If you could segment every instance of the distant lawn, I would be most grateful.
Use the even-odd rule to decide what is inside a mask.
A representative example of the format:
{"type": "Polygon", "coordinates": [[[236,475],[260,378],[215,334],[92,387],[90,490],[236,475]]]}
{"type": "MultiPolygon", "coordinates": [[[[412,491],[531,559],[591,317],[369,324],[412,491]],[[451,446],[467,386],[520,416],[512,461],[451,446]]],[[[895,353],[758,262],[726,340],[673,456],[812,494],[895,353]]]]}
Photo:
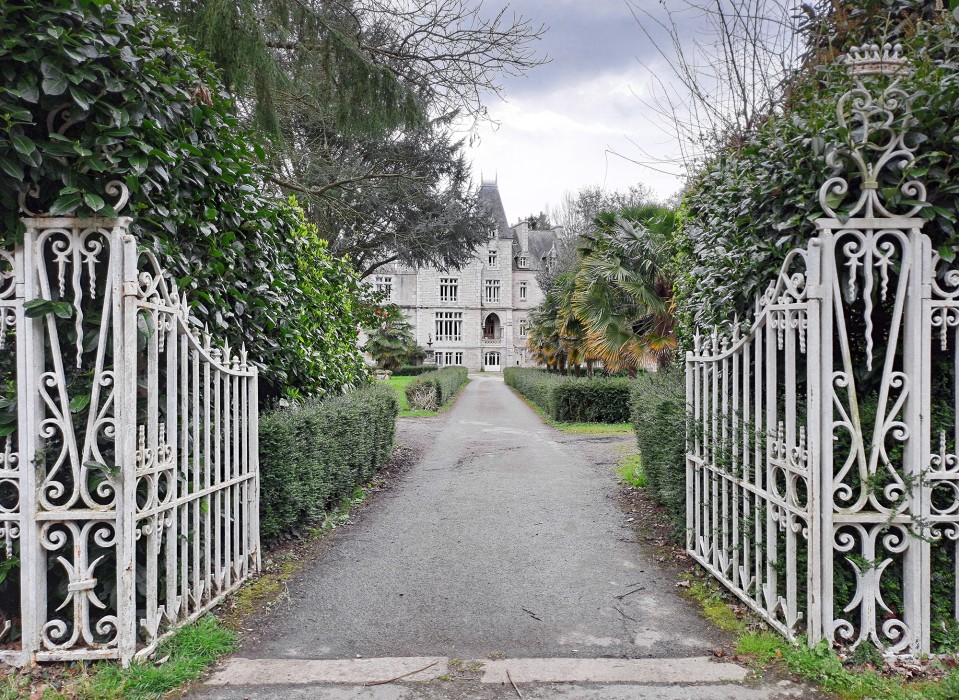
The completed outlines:
{"type": "Polygon", "coordinates": [[[417,377],[413,376],[396,376],[388,379],[389,384],[396,392],[400,408],[399,417],[435,416],[438,413],[434,411],[410,410],[405,391],[406,386],[417,377]]]}

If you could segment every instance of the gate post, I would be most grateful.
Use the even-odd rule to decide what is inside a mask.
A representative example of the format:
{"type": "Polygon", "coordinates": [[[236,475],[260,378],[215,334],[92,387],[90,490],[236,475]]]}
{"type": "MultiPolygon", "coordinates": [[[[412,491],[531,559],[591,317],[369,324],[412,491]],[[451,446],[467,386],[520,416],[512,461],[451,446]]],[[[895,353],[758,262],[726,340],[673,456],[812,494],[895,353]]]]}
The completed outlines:
{"type": "MultiPolygon", "coordinates": [[[[20,486],[21,588],[21,615],[23,662],[32,662],[40,646],[40,632],[46,615],[46,568],[36,520],[38,491],[40,487],[35,461],[41,444],[36,429],[44,415],[38,398],[37,379],[43,367],[43,336],[40,319],[27,318],[21,302],[17,320],[17,395],[19,415],[18,432],[21,482],[20,486]]],[[[25,226],[24,241],[19,253],[20,271],[16,294],[23,302],[38,298],[36,259],[37,229],[32,219],[24,219],[25,226]]]]}
{"type": "Polygon", "coordinates": [[[817,644],[824,636],[823,623],[823,609],[826,602],[831,608],[831,598],[827,598],[828,589],[823,585],[824,553],[830,551],[831,523],[823,517],[828,503],[822,485],[825,480],[820,472],[825,439],[824,434],[825,417],[824,388],[829,380],[823,368],[830,366],[822,362],[822,355],[828,345],[831,353],[831,336],[823,334],[823,307],[831,302],[831,287],[823,282],[823,271],[829,267],[824,264],[824,248],[822,239],[813,239],[809,244],[806,260],[808,337],[807,344],[807,392],[808,402],[806,416],[809,455],[807,508],[809,533],[808,538],[807,641],[810,646],[817,644]]]}
{"type": "Polygon", "coordinates": [[[914,653],[930,652],[931,604],[931,548],[929,539],[930,489],[925,476],[929,464],[931,395],[931,312],[928,302],[931,298],[932,259],[930,238],[921,232],[921,221],[909,231],[909,252],[912,259],[910,285],[905,301],[903,363],[910,387],[903,413],[910,433],[904,445],[903,465],[909,493],[906,514],[910,519],[909,527],[915,540],[908,548],[903,560],[904,582],[904,621],[912,635],[911,648],[914,653]]]}
{"type": "Polygon", "coordinates": [[[117,424],[122,427],[122,434],[118,440],[118,462],[120,469],[117,509],[118,538],[117,543],[117,611],[119,624],[118,655],[124,666],[128,666],[136,651],[137,626],[136,611],[136,488],[137,364],[138,360],[136,299],[138,279],[138,254],[135,238],[128,233],[130,219],[125,217],[117,220],[113,230],[113,247],[119,257],[114,270],[116,277],[114,284],[114,338],[119,350],[115,355],[115,365],[117,408],[117,424]]]}

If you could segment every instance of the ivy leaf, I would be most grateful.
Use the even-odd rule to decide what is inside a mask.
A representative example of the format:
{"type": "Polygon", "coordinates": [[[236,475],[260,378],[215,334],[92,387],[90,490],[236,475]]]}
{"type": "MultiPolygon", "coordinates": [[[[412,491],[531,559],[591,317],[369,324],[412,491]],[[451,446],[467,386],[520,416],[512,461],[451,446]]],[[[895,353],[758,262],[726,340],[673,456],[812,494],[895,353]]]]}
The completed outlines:
{"type": "Polygon", "coordinates": [[[956,251],[954,247],[948,245],[944,245],[939,247],[937,251],[940,257],[943,261],[951,263],[956,259],[956,251]]]}
{"type": "Polygon", "coordinates": [[[41,72],[44,77],[41,86],[44,93],[48,95],[55,96],[63,94],[67,89],[69,84],[67,79],[59,67],[48,58],[45,58],[41,63],[41,72]]]}
{"type": "Polygon", "coordinates": [[[105,207],[105,202],[102,197],[95,194],[87,193],[83,195],[83,201],[92,211],[97,212],[101,210],[105,207]]]}
{"type": "Polygon", "coordinates": [[[95,472],[101,472],[115,477],[119,475],[120,471],[118,465],[106,464],[94,461],[88,461],[83,463],[83,466],[88,469],[95,472]]]}
{"type": "Polygon", "coordinates": [[[68,302],[61,302],[39,299],[29,301],[24,304],[24,309],[25,315],[29,318],[40,318],[49,314],[55,314],[57,317],[67,319],[73,316],[73,306],[68,302]]]}
{"type": "Polygon", "coordinates": [[[11,135],[11,141],[16,151],[24,155],[30,155],[36,148],[36,143],[27,137],[22,135],[11,135]]]}
{"type": "Polygon", "coordinates": [[[91,401],[91,397],[88,395],[81,395],[73,398],[69,404],[69,410],[73,413],[78,413],[87,407],[91,401]]]}
{"type": "Polygon", "coordinates": [[[23,181],[24,177],[24,171],[22,165],[17,162],[12,161],[4,156],[0,155],[0,170],[2,170],[14,180],[23,181]]]}
{"type": "Polygon", "coordinates": [[[57,198],[51,206],[49,213],[54,216],[60,216],[72,213],[81,204],[82,198],[78,193],[70,193],[57,198]]]}

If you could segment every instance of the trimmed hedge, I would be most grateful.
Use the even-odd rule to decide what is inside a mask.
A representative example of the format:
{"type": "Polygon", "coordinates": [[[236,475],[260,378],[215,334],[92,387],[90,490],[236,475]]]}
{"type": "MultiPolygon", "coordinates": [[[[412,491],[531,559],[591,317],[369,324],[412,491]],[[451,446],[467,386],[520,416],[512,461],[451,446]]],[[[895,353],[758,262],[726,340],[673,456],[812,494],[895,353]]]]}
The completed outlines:
{"type": "Polygon", "coordinates": [[[450,366],[435,371],[424,373],[409,383],[405,388],[405,392],[410,408],[414,410],[436,410],[449,401],[467,380],[467,368],[459,366],[450,366]]]}
{"type": "Polygon", "coordinates": [[[430,372],[435,371],[435,365],[406,365],[392,371],[392,376],[418,376],[430,372]]]}
{"type": "Polygon", "coordinates": [[[389,386],[377,385],[320,401],[312,401],[262,414],[259,422],[261,495],[260,508],[261,534],[267,540],[291,529],[316,522],[328,509],[353,492],[356,486],[368,482],[391,456],[399,407],[395,393],[389,386]]]}
{"type": "Polygon", "coordinates": [[[647,374],[636,381],[631,392],[632,420],[644,471],[648,480],[648,491],[654,500],[665,507],[672,522],[674,534],[679,541],[684,540],[685,527],[686,469],[685,464],[686,406],[684,373],[680,370],[673,369],[663,372],[647,374]]]}
{"type": "Polygon", "coordinates": [[[577,378],[549,373],[539,368],[505,368],[503,373],[506,383],[542,409],[551,420],[562,422],[619,423],[630,421],[630,390],[631,380],[624,378],[577,378]]]}

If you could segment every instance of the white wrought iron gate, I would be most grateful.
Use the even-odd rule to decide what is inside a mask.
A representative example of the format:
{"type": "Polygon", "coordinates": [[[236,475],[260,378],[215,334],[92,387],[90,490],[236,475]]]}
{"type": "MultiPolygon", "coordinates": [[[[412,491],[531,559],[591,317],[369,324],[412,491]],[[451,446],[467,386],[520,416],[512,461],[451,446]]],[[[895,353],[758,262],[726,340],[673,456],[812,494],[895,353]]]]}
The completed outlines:
{"type": "Polygon", "coordinates": [[[140,251],[129,231],[130,218],[26,218],[24,244],[0,251],[0,532],[5,556],[0,557],[0,609],[3,615],[0,658],[10,662],[104,658],[130,659],[150,653],[164,636],[210,608],[259,566],[257,406],[257,372],[244,353],[214,347],[207,332],[198,337],[191,328],[186,300],[150,253],[140,251]]]}
{"type": "Polygon", "coordinates": [[[851,142],[830,155],[831,165],[853,169],[848,175],[830,178],[820,189],[819,235],[804,248],[790,252],[778,277],[757,304],[751,327],[741,335],[738,319],[729,336],[700,337],[687,357],[688,446],[687,461],[687,547],[691,555],[782,634],[814,643],[824,639],[854,648],[865,641],[891,653],[927,653],[935,635],[954,632],[959,610],[959,268],[942,260],[922,230],[925,187],[907,176],[918,146],[909,139],[910,97],[899,88],[896,77],[908,68],[896,49],[857,48],[847,61],[857,85],[841,99],[836,112],[851,142]],[[873,94],[861,80],[877,73],[887,76],[882,94],[873,94]],[[893,198],[882,183],[890,170],[901,182],[893,198]]]}

